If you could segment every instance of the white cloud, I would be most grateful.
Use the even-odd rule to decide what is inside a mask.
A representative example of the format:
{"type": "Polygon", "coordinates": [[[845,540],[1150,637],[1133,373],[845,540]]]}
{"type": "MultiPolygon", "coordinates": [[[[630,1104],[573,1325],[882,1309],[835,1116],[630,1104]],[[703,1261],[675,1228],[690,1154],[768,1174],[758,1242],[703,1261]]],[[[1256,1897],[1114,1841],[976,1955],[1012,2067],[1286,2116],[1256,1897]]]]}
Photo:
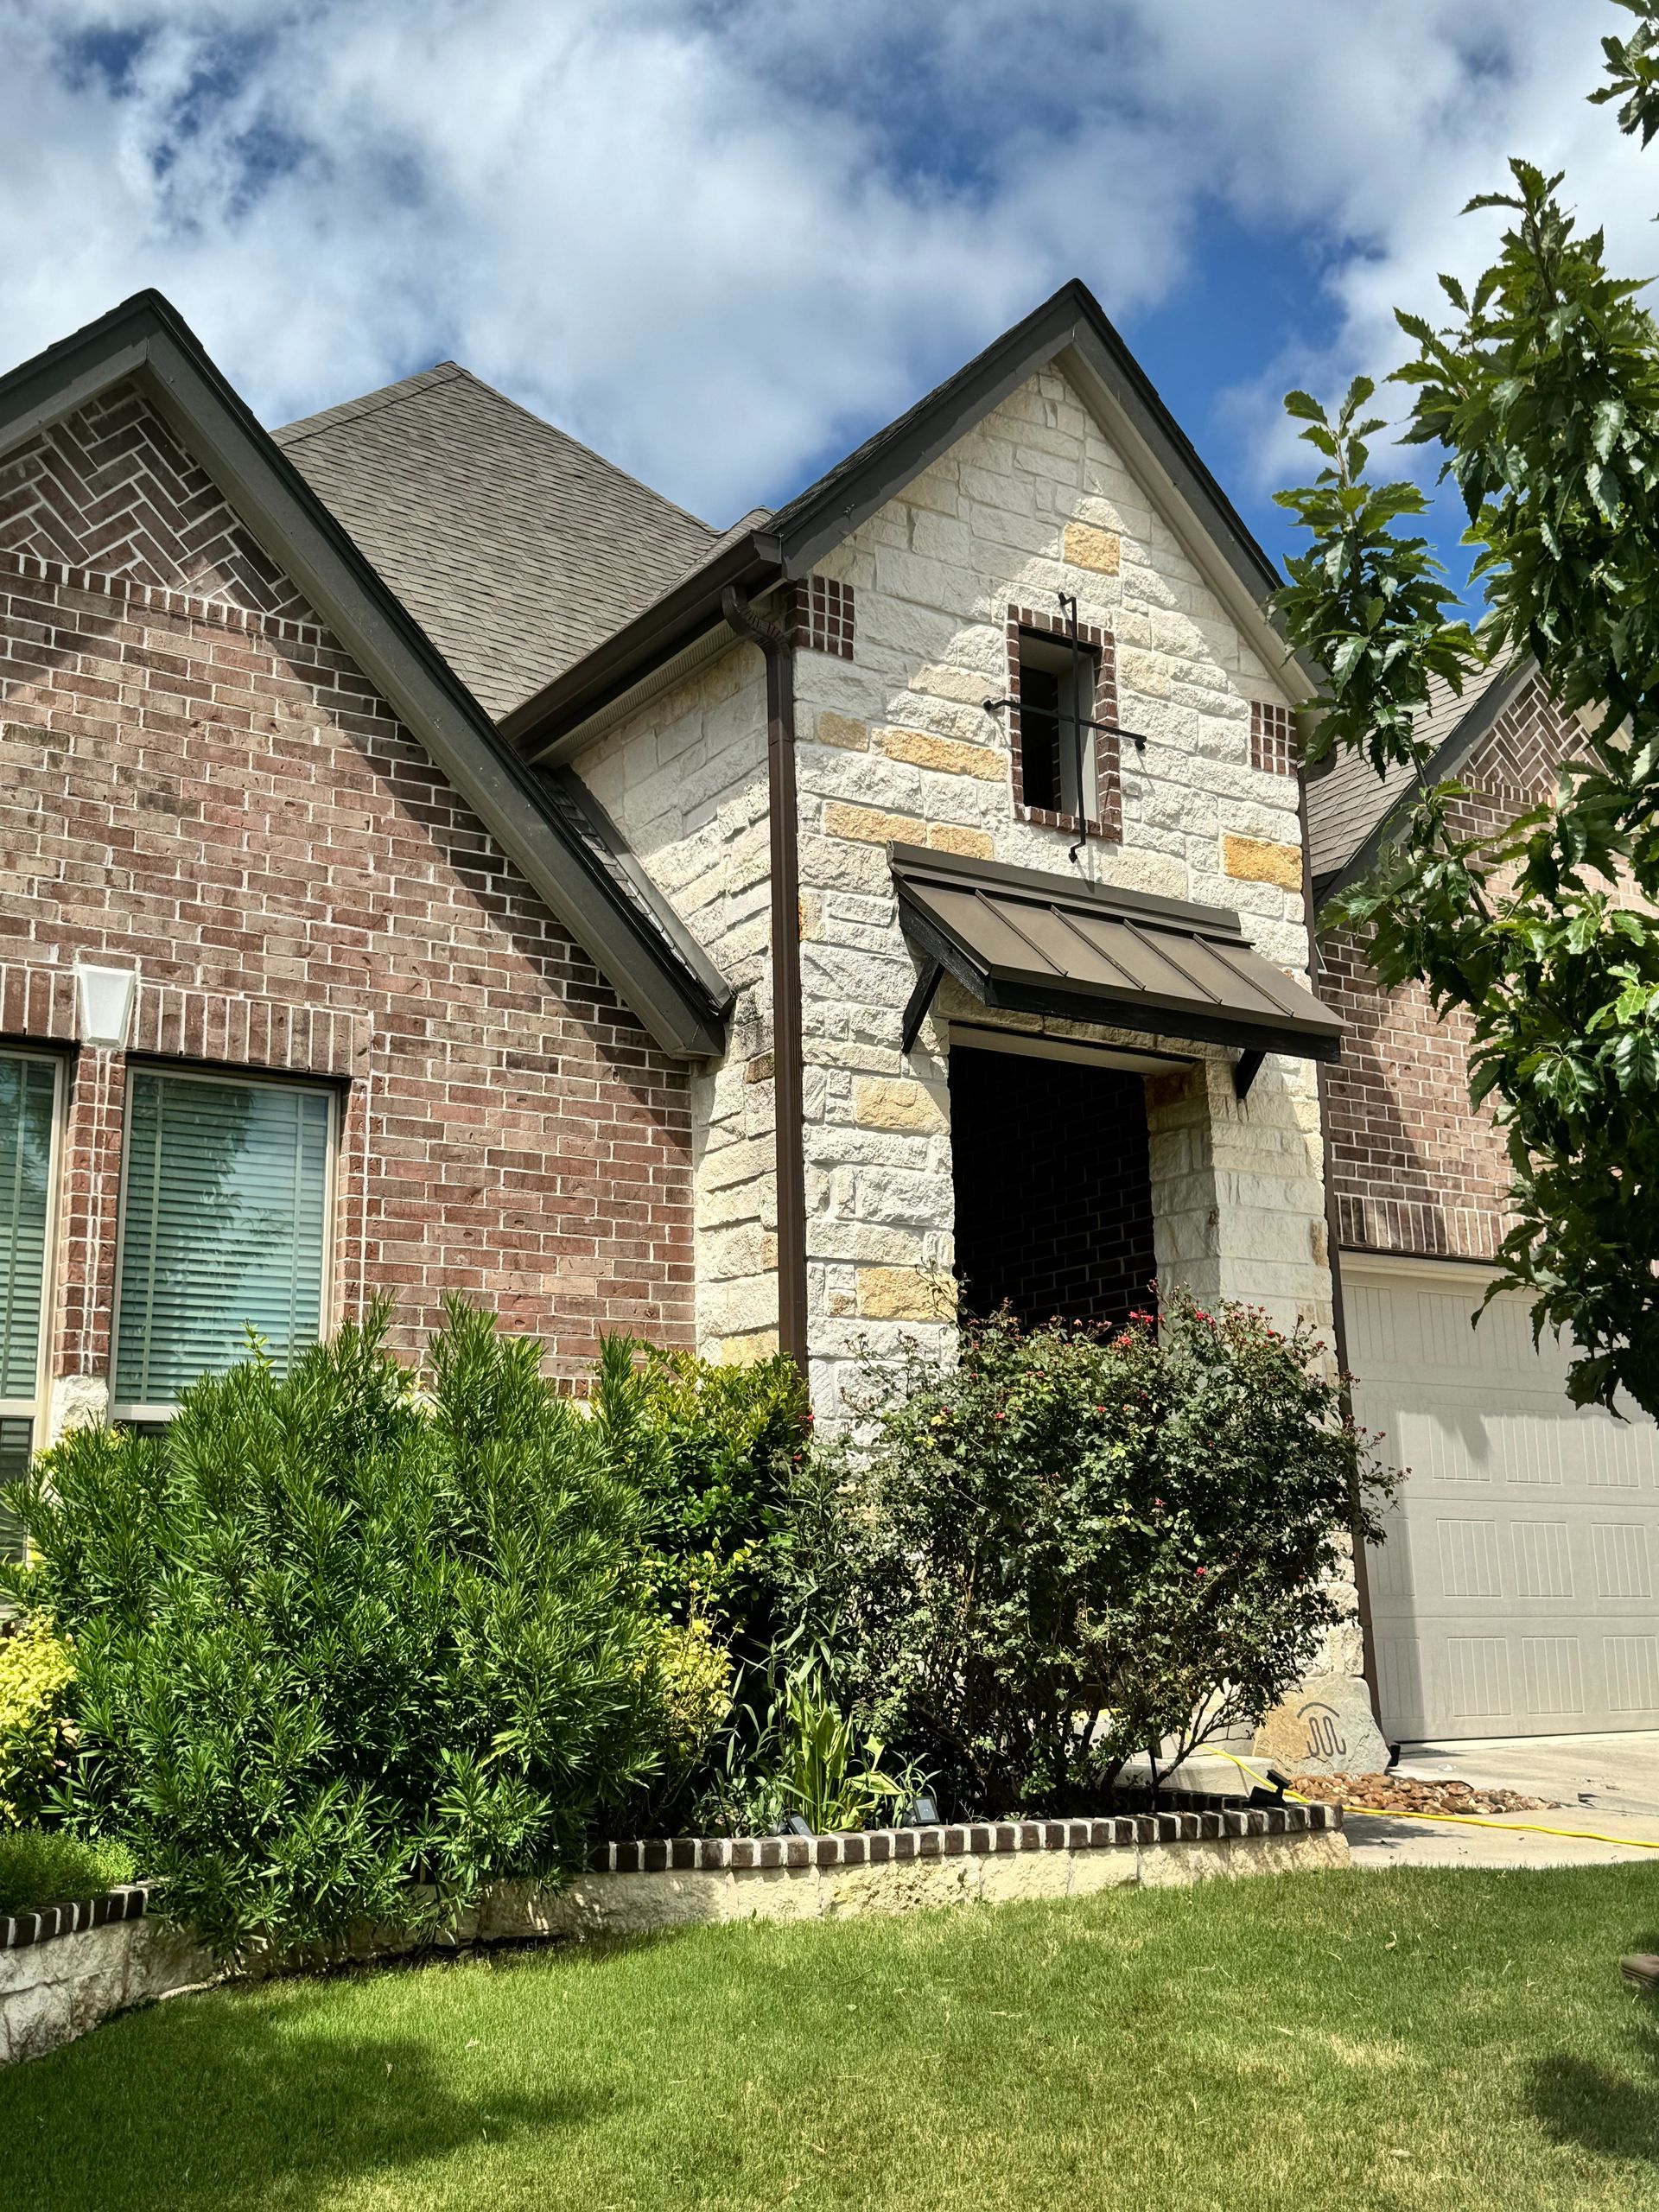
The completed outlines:
{"type": "MultiPolygon", "coordinates": [[[[1388,363],[1391,303],[1427,300],[1435,267],[1467,265],[1484,240],[1453,211],[1517,149],[1570,168],[1582,203],[1605,215],[1622,257],[1644,266],[1658,194],[1605,112],[1584,105],[1612,11],[1598,0],[1180,0],[1014,1],[765,0],[13,0],[0,41],[14,130],[0,181],[0,327],[8,356],[21,359],[145,283],[168,292],[262,415],[278,421],[452,353],[717,521],[795,481],[1076,272],[1122,318],[1177,293],[1208,207],[1316,243],[1326,289],[1308,318],[1321,341],[1245,378],[1233,402],[1263,468],[1281,457],[1274,409],[1285,380],[1388,363]]],[[[1242,370],[1193,303],[1193,344],[1215,346],[1214,386],[1240,384],[1242,370]]]]}

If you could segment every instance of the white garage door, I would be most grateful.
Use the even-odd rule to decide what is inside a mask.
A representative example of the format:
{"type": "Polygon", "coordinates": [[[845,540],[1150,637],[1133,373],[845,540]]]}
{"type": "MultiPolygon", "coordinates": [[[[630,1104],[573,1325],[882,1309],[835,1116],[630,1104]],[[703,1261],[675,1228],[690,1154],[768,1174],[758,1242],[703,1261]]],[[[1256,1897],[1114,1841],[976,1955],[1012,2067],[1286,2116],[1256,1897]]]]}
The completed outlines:
{"type": "Polygon", "coordinates": [[[1572,1408],[1562,1388],[1568,1357],[1548,1338],[1535,1351],[1525,1303],[1504,1297],[1470,1328],[1488,1278],[1472,1267],[1382,1262],[1345,1255],[1342,1265],[1357,1417],[1365,1427],[1387,1433],[1382,1456],[1410,1471],[1388,1516],[1389,1541],[1370,1554],[1372,1603],[1383,1722],[1391,1738],[1458,1738],[1659,1727],[1659,1624],[1653,1598],[1659,1554],[1659,1452],[1652,1423],[1572,1408]]]}

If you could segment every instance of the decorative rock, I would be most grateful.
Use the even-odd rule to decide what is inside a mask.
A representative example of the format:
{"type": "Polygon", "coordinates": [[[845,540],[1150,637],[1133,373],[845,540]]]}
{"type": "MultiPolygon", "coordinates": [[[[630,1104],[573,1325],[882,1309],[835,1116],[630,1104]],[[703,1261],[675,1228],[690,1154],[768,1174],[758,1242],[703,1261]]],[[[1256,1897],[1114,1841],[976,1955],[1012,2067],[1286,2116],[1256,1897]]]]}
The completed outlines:
{"type": "Polygon", "coordinates": [[[1271,1760],[1287,1773],[1351,1773],[1387,1768],[1389,1752],[1372,1715],[1367,1687],[1362,1677],[1325,1675],[1308,1677],[1262,1720],[1254,1742],[1256,1758],[1271,1760]]]}

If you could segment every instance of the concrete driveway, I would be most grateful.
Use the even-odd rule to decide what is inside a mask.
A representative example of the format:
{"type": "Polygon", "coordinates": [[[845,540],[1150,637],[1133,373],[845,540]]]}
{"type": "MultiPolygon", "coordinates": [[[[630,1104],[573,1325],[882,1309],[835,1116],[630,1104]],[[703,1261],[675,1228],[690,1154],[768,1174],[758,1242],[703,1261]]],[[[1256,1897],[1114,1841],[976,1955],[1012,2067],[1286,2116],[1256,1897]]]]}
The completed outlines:
{"type": "MultiPolygon", "coordinates": [[[[1499,1738],[1407,1745],[1399,1761],[1400,1772],[1427,1778],[1459,1777],[1478,1786],[1499,1787],[1557,1801],[1558,1809],[1492,1818],[1598,1832],[1609,1837],[1639,1836],[1659,1841],[1659,1731],[1615,1734],[1499,1738]]],[[[1349,1813],[1345,1822],[1354,1863],[1363,1867],[1397,1865],[1537,1867],[1646,1860],[1659,1872],[1659,1853],[1613,1843],[1349,1813]]]]}

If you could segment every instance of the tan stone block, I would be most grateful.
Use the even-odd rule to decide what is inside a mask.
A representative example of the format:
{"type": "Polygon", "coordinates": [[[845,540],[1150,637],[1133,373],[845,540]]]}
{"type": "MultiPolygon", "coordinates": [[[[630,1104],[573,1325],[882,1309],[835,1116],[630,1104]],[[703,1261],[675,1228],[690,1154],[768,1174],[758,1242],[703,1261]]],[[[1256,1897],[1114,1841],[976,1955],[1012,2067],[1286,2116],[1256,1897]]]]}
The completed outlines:
{"type": "Polygon", "coordinates": [[[823,815],[823,829],[829,836],[871,844],[920,842],[925,836],[925,823],[917,818],[837,801],[826,802],[823,815]]]}
{"type": "Polygon", "coordinates": [[[988,782],[1001,781],[1006,772],[1006,760],[1000,749],[906,728],[887,728],[877,732],[882,751],[890,758],[943,772],[969,776],[988,782]]]}
{"type": "Polygon", "coordinates": [[[854,1118],[860,1127],[900,1131],[935,1132],[944,1129],[947,1119],[937,1099],[926,1086],[912,1078],[856,1077],[854,1085],[854,1118]]]}
{"type": "MultiPolygon", "coordinates": [[[[1071,1855],[1065,1852],[1024,1852],[986,1857],[982,1865],[979,1895],[987,1903],[1061,1898],[1070,1893],[1071,1855]]],[[[1134,1853],[1125,1853],[1133,1871],[1134,1853]]]]}
{"type": "Polygon", "coordinates": [[[823,936],[823,910],[821,899],[815,893],[802,893],[798,901],[798,934],[803,943],[816,940],[823,936]]]}
{"type": "Polygon", "coordinates": [[[1071,1874],[1067,1894],[1073,1897],[1095,1894],[1107,1890],[1136,1885],[1140,1878],[1137,1850],[1128,1847],[1079,1851],[1070,1855],[1071,1874]]]}
{"type": "Polygon", "coordinates": [[[775,1357],[779,1349],[779,1332],[774,1329],[761,1330],[727,1338],[719,1344],[717,1357],[721,1363],[741,1365],[757,1363],[775,1357]]]}
{"type": "Polygon", "coordinates": [[[824,1877],[826,1917],[899,1913],[972,1902],[977,1890],[978,1868],[972,1858],[951,1859],[912,1860],[839,1870],[824,1877]]]}
{"type": "Polygon", "coordinates": [[[1300,889],[1302,882],[1302,857],[1300,847],[1229,834],[1223,839],[1223,863],[1225,874],[1237,880],[1270,882],[1294,892],[1300,889]]]}
{"type": "Polygon", "coordinates": [[[1120,538],[1116,533],[1076,521],[1066,524],[1063,537],[1063,558],[1069,563],[1114,576],[1119,573],[1121,552],[1120,538]]]}
{"type": "Polygon", "coordinates": [[[819,1917],[824,1910],[824,1878],[817,1867],[767,1869],[745,1872],[731,1878],[734,1894],[725,1916],[735,1919],[749,1918],[778,1921],[799,1921],[819,1917]]]}
{"type": "Polygon", "coordinates": [[[951,824],[935,824],[928,830],[927,842],[930,848],[974,858],[988,859],[995,857],[995,842],[988,832],[963,825],[951,824]]]}
{"type": "Polygon", "coordinates": [[[868,748],[870,734],[868,725],[855,718],[830,710],[823,710],[818,715],[815,728],[816,740],[822,744],[848,750],[865,750],[868,748]]]}
{"type": "Polygon", "coordinates": [[[858,1268],[856,1279],[859,1313],[865,1319],[925,1321],[949,1319],[954,1310],[953,1287],[946,1278],[921,1268],[870,1266],[858,1268]]]}

